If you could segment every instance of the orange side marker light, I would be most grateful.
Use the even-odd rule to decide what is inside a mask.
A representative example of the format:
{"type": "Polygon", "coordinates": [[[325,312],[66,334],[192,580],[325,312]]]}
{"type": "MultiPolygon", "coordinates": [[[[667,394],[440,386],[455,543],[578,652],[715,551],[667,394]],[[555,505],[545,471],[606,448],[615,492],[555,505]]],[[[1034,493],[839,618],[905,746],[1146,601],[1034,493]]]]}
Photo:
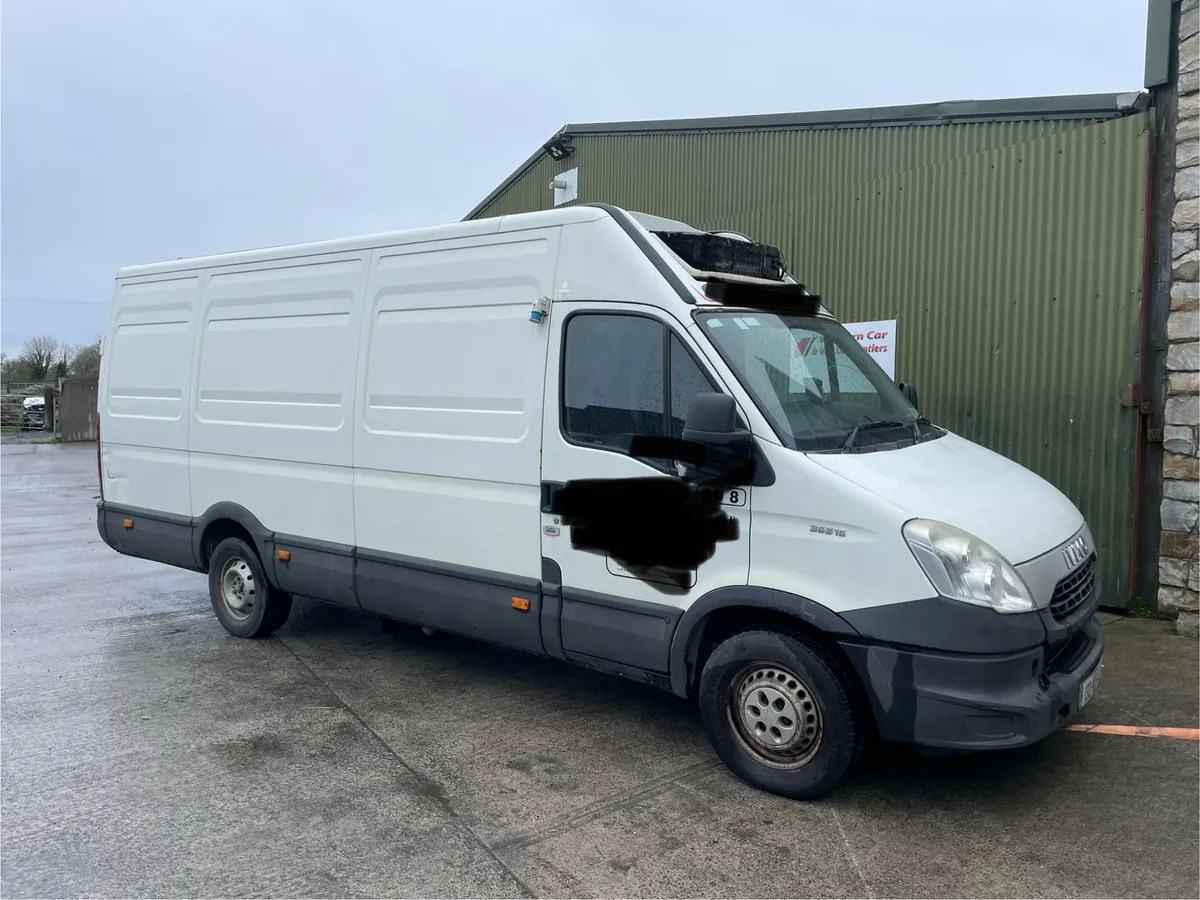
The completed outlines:
{"type": "Polygon", "coordinates": [[[286,562],[290,560],[290,551],[283,549],[278,549],[277,552],[277,559],[281,561],[286,562]]]}
{"type": "Polygon", "coordinates": [[[512,608],[521,611],[528,611],[530,608],[530,602],[528,599],[519,597],[512,597],[512,608]]]}
{"type": "Polygon", "coordinates": [[[123,520],[123,524],[124,528],[129,529],[133,527],[134,523],[132,519],[127,518],[123,520]]]}

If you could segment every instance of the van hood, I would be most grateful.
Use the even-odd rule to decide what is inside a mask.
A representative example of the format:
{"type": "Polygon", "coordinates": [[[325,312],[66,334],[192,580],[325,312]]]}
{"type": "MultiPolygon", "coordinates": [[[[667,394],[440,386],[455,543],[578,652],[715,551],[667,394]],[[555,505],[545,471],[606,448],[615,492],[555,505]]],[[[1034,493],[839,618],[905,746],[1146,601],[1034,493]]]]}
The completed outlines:
{"type": "Polygon", "coordinates": [[[888,501],[914,517],[933,519],[961,528],[991,545],[1016,566],[1044,553],[1071,537],[1083,524],[1083,516],[1068,498],[1043,478],[1007,458],[950,432],[942,437],[901,449],[861,453],[807,454],[813,462],[888,501]]]}

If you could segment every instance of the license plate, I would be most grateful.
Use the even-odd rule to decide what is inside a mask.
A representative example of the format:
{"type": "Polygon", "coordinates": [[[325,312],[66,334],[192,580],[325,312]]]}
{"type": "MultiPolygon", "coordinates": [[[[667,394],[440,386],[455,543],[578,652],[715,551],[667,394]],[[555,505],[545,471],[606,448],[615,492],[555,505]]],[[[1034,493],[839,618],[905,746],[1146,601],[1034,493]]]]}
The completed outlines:
{"type": "Polygon", "coordinates": [[[1099,681],[1102,666],[1098,663],[1093,672],[1089,675],[1081,682],[1079,690],[1079,709],[1082,709],[1093,697],[1099,681]]]}

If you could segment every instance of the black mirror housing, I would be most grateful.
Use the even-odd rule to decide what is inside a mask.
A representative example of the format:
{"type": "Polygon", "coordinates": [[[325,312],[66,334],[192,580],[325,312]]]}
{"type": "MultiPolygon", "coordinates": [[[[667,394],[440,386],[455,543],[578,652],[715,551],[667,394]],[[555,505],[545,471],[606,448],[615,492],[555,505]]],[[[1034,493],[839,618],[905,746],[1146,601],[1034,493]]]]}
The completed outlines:
{"type": "Polygon", "coordinates": [[[897,387],[908,402],[915,408],[919,410],[918,397],[917,390],[914,385],[906,383],[897,383],[897,387]]]}
{"type": "Polygon", "coordinates": [[[725,445],[734,441],[738,433],[736,427],[736,405],[732,397],[723,393],[701,393],[692,398],[686,417],[682,435],[683,440],[712,445],[725,445]]]}
{"type": "Polygon", "coordinates": [[[771,486],[775,480],[774,471],[749,431],[738,427],[737,407],[732,397],[723,393],[709,392],[696,395],[691,401],[680,438],[660,436],[635,435],[628,454],[636,458],[659,460],[673,460],[687,471],[683,480],[698,486],[733,488],[751,486],[771,486]]]}

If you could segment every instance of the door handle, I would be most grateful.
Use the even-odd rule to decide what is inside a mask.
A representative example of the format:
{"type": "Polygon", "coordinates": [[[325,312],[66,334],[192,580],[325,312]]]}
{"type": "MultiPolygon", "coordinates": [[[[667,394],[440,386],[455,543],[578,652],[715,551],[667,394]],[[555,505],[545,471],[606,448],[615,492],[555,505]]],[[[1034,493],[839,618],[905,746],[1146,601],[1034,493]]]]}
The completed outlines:
{"type": "Polygon", "coordinates": [[[541,484],[541,509],[543,513],[550,513],[552,508],[552,503],[555,493],[562,488],[565,487],[565,483],[543,481],[541,484]]]}

